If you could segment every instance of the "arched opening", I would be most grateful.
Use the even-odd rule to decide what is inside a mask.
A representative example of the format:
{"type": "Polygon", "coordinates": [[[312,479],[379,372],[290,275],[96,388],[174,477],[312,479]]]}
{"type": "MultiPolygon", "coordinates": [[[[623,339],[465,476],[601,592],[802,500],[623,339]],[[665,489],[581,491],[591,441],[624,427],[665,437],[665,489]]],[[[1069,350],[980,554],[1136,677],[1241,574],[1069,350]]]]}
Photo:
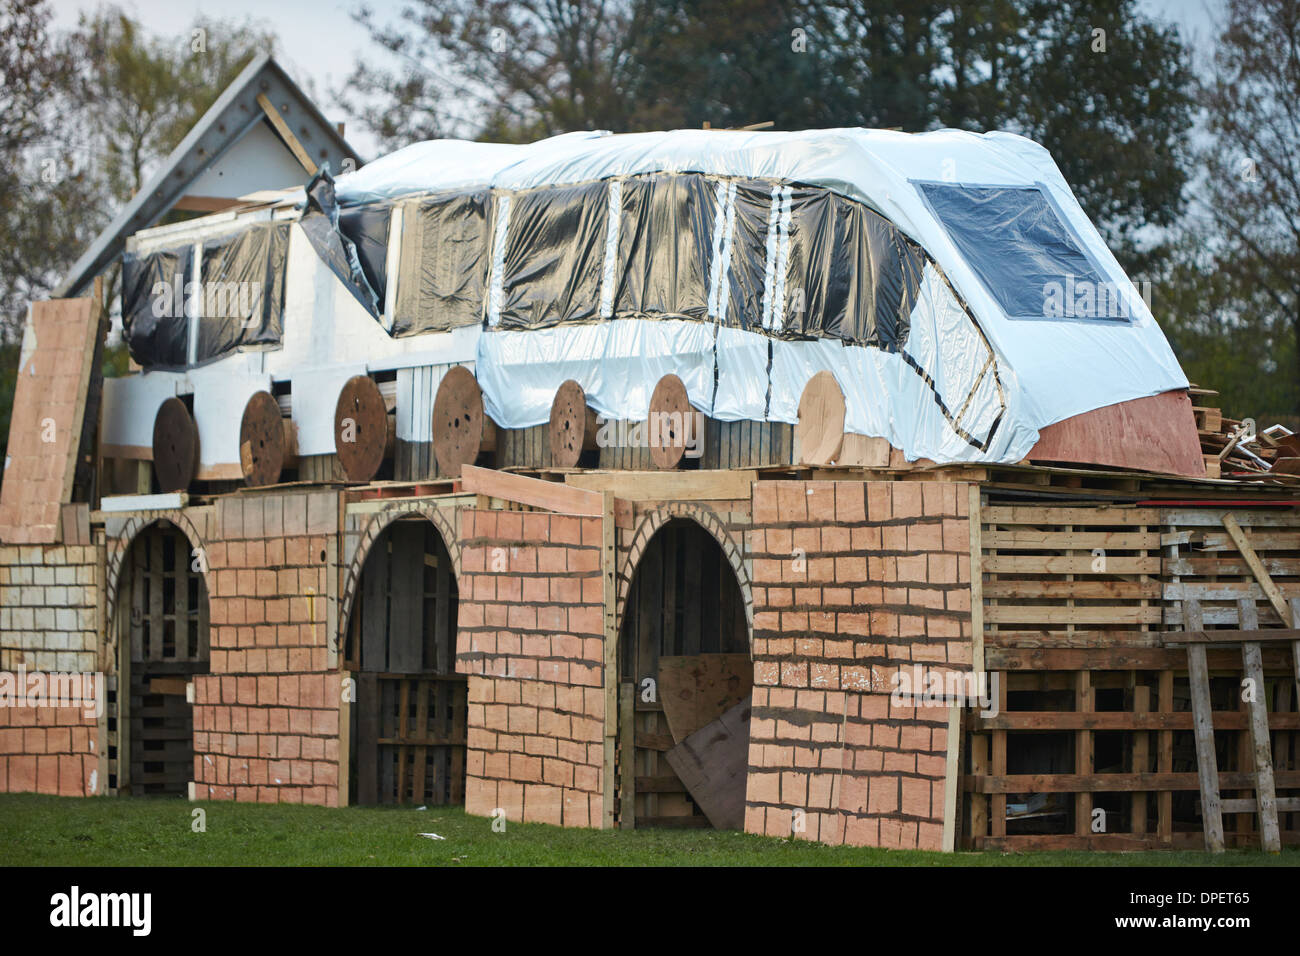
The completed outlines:
{"type": "Polygon", "coordinates": [[[620,632],[619,794],[620,827],[654,826],[743,828],[750,700],[753,670],[744,597],[737,576],[715,538],[693,520],[670,519],[650,541],[633,573],[620,632]]]}
{"type": "Polygon", "coordinates": [[[164,519],[146,527],[133,539],[127,551],[118,582],[115,621],[118,644],[118,695],[116,752],[108,756],[116,762],[117,776],[108,784],[122,794],[187,796],[194,773],[192,681],[195,675],[209,673],[209,611],[203,557],[180,529],[164,519]]]}
{"type": "Polygon", "coordinates": [[[467,677],[454,673],[458,592],[449,550],[435,526],[420,516],[397,519],[380,533],[367,552],[350,614],[345,647],[345,666],[356,678],[356,700],[351,711],[349,800],[360,805],[393,804],[443,805],[464,803],[467,706],[467,677]]]}

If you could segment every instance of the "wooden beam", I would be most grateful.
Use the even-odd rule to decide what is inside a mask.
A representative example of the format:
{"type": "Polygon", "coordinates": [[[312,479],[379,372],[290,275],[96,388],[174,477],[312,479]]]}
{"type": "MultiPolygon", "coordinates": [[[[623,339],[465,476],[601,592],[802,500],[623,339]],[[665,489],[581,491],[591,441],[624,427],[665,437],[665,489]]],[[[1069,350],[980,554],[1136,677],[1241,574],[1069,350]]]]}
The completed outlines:
{"type": "Polygon", "coordinates": [[[290,128],[280,113],[264,93],[259,93],[256,100],[277,133],[309,175],[314,176],[317,172],[317,167],[306,150],[290,128]]]}
{"type": "Polygon", "coordinates": [[[1286,627],[1291,628],[1296,626],[1292,618],[1291,610],[1282,594],[1273,581],[1251,545],[1237,519],[1231,513],[1225,513],[1222,519],[1223,524],[1266,595],[1286,627]]]}
{"type": "Polygon", "coordinates": [[[757,472],[750,470],[735,471],[635,472],[572,473],[566,475],[567,485],[595,492],[612,491],[619,499],[634,501],[657,500],[749,500],[751,496],[751,485],[757,478],[757,472]]]}
{"type": "Polygon", "coordinates": [[[979,484],[971,483],[968,487],[969,539],[972,642],[972,670],[977,676],[983,673],[985,668],[983,582],[982,531],[981,496],[979,484]]]}
{"type": "MultiPolygon", "coordinates": [[[[1209,675],[1205,647],[1199,644],[1190,644],[1187,648],[1189,683],[1194,715],[1194,734],[1197,759],[1197,773],[1202,802],[1202,812],[1206,849],[1212,853],[1223,853],[1224,841],[1220,796],[1220,785],[1214,736],[1209,683],[1209,675]]],[[[1201,612],[1198,600],[1183,601],[1184,619],[1195,629],[1200,630],[1201,612]]]]}
{"type": "Polygon", "coordinates": [[[958,800],[960,788],[960,751],[964,733],[962,721],[963,708],[959,703],[950,704],[948,719],[945,770],[945,791],[942,842],[941,849],[945,852],[952,852],[957,848],[958,800]]]}
{"type": "MultiPolygon", "coordinates": [[[[1272,760],[1267,708],[1267,695],[1263,672],[1261,650],[1259,642],[1247,641],[1242,646],[1244,676],[1251,684],[1251,693],[1246,702],[1249,714],[1250,739],[1256,780],[1256,801],[1259,816],[1262,848],[1265,852],[1280,853],[1281,849],[1277,801],[1272,760]]],[[[1239,620],[1243,629],[1258,629],[1257,610],[1253,598],[1242,598],[1239,603],[1239,620]]]]}
{"type": "Polygon", "coordinates": [[[492,498],[498,498],[559,513],[601,517],[605,511],[603,494],[559,483],[465,464],[462,469],[461,487],[464,492],[492,498]]]}
{"type": "Polygon", "coordinates": [[[1300,639],[1300,629],[1243,629],[1229,629],[1189,631],[1173,631],[1161,633],[1160,637],[1167,644],[1229,644],[1241,642],[1294,641],[1300,639]]]}
{"type": "MultiPolygon", "coordinates": [[[[603,799],[602,828],[613,828],[615,821],[615,770],[619,723],[619,679],[616,570],[617,566],[615,517],[616,500],[612,491],[604,491],[602,495],[602,531],[603,653],[604,705],[603,799]]],[[[635,749],[629,747],[626,759],[631,759],[635,749]]]]}

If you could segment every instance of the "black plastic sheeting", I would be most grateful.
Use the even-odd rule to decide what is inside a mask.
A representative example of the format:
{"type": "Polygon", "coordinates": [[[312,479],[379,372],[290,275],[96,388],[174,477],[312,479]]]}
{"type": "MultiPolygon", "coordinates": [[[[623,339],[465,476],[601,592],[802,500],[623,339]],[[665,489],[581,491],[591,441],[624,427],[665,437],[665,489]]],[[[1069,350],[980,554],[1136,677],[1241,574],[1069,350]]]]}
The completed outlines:
{"type": "MultiPolygon", "coordinates": [[[[601,283],[604,267],[608,214],[607,183],[601,182],[584,185],[541,189],[512,195],[502,275],[502,298],[499,327],[503,329],[530,329],[570,322],[588,321],[599,318],[601,283]]],[[[501,214],[499,197],[496,215],[501,214]]]]}
{"type": "Polygon", "coordinates": [[[1075,282],[1093,282],[1095,289],[1105,288],[1103,278],[1059,216],[1048,198],[1039,187],[975,186],[921,182],[916,184],[964,257],[1009,317],[1042,319],[1055,317],[1049,312],[1049,285],[1056,282],[1062,290],[1070,277],[1075,282]]]}
{"type": "Polygon", "coordinates": [[[202,270],[203,304],[198,325],[196,362],[201,363],[242,347],[273,346],[280,344],[283,329],[284,289],[290,222],[259,223],[239,233],[207,241],[203,247],[202,270]]]}
{"type": "Polygon", "coordinates": [[[892,223],[867,207],[822,189],[794,188],[790,200],[789,248],[784,313],[777,323],[787,335],[840,339],[849,343],[898,352],[906,341],[911,313],[915,306],[927,258],[920,246],[901,233],[892,223]]]}
{"type": "Polygon", "coordinates": [[[761,332],[770,212],[773,191],[771,183],[741,181],[734,184],[733,217],[730,244],[727,296],[725,302],[720,300],[716,305],[724,310],[719,317],[722,323],[731,327],[761,332]]]}
{"type": "Polygon", "coordinates": [[[340,211],[335,195],[333,181],[327,166],[323,166],[306,187],[307,202],[299,224],[321,259],[342,282],[372,317],[379,319],[382,311],[382,303],[366,277],[355,244],[341,232],[339,227],[340,211]]]}
{"type": "Polygon", "coordinates": [[[488,212],[491,197],[489,191],[438,197],[409,203],[403,207],[400,273],[405,279],[399,280],[397,306],[392,328],[394,337],[440,331],[481,323],[491,248],[488,212]]]}
{"type": "Polygon", "coordinates": [[[623,181],[622,186],[621,220],[614,311],[616,316],[641,318],[662,317],[702,320],[707,319],[712,238],[717,210],[713,188],[700,176],[659,175],[623,181]]]}
{"type": "Polygon", "coordinates": [[[157,251],[143,255],[124,253],[122,264],[122,314],[124,334],[131,357],[143,367],[182,367],[187,363],[189,318],[186,314],[190,299],[186,285],[192,281],[192,245],[157,251]]]}
{"type": "Polygon", "coordinates": [[[386,202],[341,208],[339,212],[338,225],[342,236],[353,244],[363,274],[381,306],[386,301],[388,244],[392,206],[386,202]]]}

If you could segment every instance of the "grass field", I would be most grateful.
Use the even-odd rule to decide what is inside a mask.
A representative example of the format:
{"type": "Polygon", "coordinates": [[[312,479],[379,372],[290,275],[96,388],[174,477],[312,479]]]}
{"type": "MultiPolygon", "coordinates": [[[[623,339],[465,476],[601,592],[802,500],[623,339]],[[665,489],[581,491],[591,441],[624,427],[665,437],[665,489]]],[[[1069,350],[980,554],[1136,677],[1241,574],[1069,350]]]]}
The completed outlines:
{"type": "Polygon", "coordinates": [[[31,795],[0,795],[0,865],[127,866],[249,865],[610,866],[894,866],[1121,865],[1298,865],[1300,852],[1292,850],[1273,858],[1259,853],[1231,852],[1216,859],[1200,853],[1028,853],[1024,854],[976,853],[945,854],[825,846],[804,841],[761,837],[732,832],[651,830],[606,832],[509,823],[504,832],[493,832],[490,819],[467,816],[461,809],[365,808],[330,809],[290,805],[252,805],[223,802],[192,804],[177,799],[65,798],[31,795]],[[206,832],[193,832],[195,808],[206,811],[206,832]],[[446,838],[436,841],[418,835],[431,832],[446,838]]]}

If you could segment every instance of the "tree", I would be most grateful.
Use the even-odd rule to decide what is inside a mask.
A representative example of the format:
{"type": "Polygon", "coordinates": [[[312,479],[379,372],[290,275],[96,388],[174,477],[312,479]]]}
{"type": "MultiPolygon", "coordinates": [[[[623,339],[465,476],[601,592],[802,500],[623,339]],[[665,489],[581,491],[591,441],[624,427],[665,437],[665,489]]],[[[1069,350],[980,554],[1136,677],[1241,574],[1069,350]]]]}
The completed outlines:
{"type": "Polygon", "coordinates": [[[1195,214],[1207,234],[1201,266],[1215,275],[1215,284],[1196,316],[1220,339],[1234,344],[1220,369],[1235,391],[1233,407],[1243,414],[1300,414],[1300,106],[1300,5],[1294,0],[1230,0],[1224,29],[1215,48],[1212,75],[1202,87],[1200,100],[1206,112],[1209,143],[1201,154],[1202,174],[1195,214]]]}
{"type": "Polygon", "coordinates": [[[578,129],[626,131],[711,124],[721,128],[771,120],[779,130],[851,125],[918,131],[947,126],[976,130],[1006,128],[1045,144],[1123,263],[1135,270],[1153,269],[1162,252],[1149,227],[1166,228],[1178,218],[1190,159],[1185,137],[1192,124],[1191,74],[1177,33],[1142,16],[1135,0],[978,0],[962,3],[929,0],[558,0],[480,3],[422,0],[395,25],[381,24],[365,9],[357,17],[380,45],[401,58],[402,67],[390,73],[359,62],[352,79],[350,111],[372,126],[390,148],[424,136],[456,134],[517,141],[578,129]]]}
{"type": "Polygon", "coordinates": [[[272,51],[275,38],[244,25],[198,18],[185,36],[165,38],[148,34],[120,8],[106,7],[83,18],[72,40],[84,64],[69,92],[90,125],[104,177],[115,199],[123,203],[140,189],[151,166],[167,156],[258,51],[272,51]]]}

